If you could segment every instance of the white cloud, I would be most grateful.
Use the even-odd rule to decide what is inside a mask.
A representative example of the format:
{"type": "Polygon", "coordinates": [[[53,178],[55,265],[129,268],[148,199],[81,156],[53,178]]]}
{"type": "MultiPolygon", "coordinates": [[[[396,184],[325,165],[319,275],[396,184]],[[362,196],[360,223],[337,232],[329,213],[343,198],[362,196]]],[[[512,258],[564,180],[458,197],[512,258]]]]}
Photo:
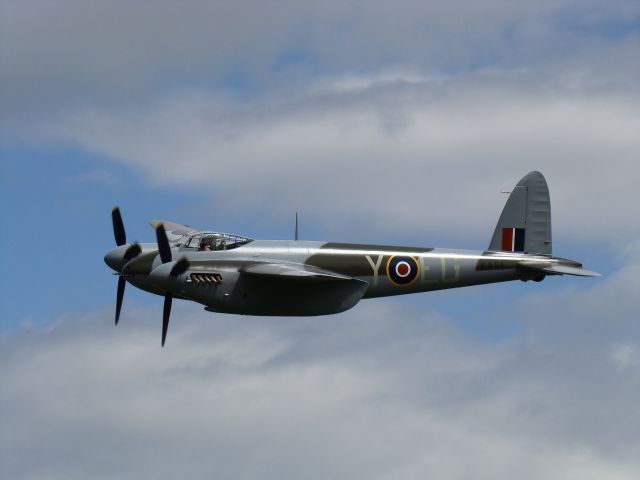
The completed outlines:
{"type": "Polygon", "coordinates": [[[489,237],[505,199],[499,192],[510,189],[519,178],[531,170],[541,170],[550,181],[556,231],[564,237],[610,239],[612,230],[622,235],[634,234],[640,227],[639,218],[632,213],[640,169],[635,156],[640,147],[640,113],[638,96],[630,91],[605,91],[584,86],[577,90],[567,85],[534,85],[535,76],[505,72],[489,72],[475,75],[428,77],[401,73],[321,79],[308,89],[245,104],[216,95],[194,92],[176,94],[150,111],[86,110],[72,115],[47,132],[143,169],[158,183],[195,186],[238,214],[247,209],[283,214],[294,208],[305,212],[338,230],[347,225],[386,232],[394,228],[423,236],[441,228],[459,237],[489,237]]]}
{"type": "Polygon", "coordinates": [[[640,349],[638,345],[626,343],[615,344],[611,349],[611,359],[621,368],[635,367],[640,366],[640,349]]]}
{"type": "Polygon", "coordinates": [[[625,368],[611,358],[630,358],[625,346],[639,343],[640,333],[632,313],[637,311],[637,258],[622,270],[583,291],[566,289],[505,308],[504,315],[525,329],[500,343],[487,343],[456,328],[450,319],[402,301],[368,300],[344,315],[317,318],[256,318],[206,314],[179,302],[174,310],[167,346],[160,349],[160,313],[128,308],[118,329],[113,328],[111,311],[62,320],[47,327],[27,327],[2,338],[0,409],[3,416],[0,454],[5,476],[27,478],[172,478],[186,476],[190,478],[371,478],[375,479],[458,478],[546,478],[633,479],[640,467],[637,459],[640,393],[638,364],[625,363],[625,368]],[[616,307],[614,311],[584,305],[586,299],[616,307]]]}
{"type": "Polygon", "coordinates": [[[178,85],[218,85],[238,71],[263,88],[309,82],[317,72],[342,74],[346,71],[373,72],[396,65],[432,72],[466,71],[484,67],[535,68],[551,64],[576,67],[590,77],[623,77],[636,70],[637,35],[634,42],[634,24],[640,16],[640,10],[635,0],[547,0],[527,4],[502,0],[444,2],[404,0],[394,2],[294,1],[266,2],[253,0],[235,2],[167,1],[119,1],[91,3],[76,0],[23,2],[7,0],[2,5],[0,40],[3,116],[21,118],[24,122],[87,105],[137,105],[162,97],[178,85]],[[624,44],[633,46],[619,59],[624,44]]]}
{"type": "Polygon", "coordinates": [[[386,233],[397,228],[429,243],[441,241],[441,231],[451,232],[460,246],[479,247],[477,238],[487,242],[504,199],[498,194],[531,169],[543,170],[551,184],[556,232],[564,238],[600,240],[635,234],[640,226],[632,210],[640,172],[636,158],[639,126],[637,1],[547,1],[525,4],[496,0],[481,2],[322,2],[190,2],[154,2],[111,2],[98,5],[69,0],[52,6],[45,2],[4,2],[1,64],[4,140],[61,140],[141,168],[151,180],[173,186],[196,186],[210,193],[225,210],[214,215],[236,215],[262,207],[257,215],[282,217],[295,209],[321,223],[332,236],[346,228],[386,233]]]}

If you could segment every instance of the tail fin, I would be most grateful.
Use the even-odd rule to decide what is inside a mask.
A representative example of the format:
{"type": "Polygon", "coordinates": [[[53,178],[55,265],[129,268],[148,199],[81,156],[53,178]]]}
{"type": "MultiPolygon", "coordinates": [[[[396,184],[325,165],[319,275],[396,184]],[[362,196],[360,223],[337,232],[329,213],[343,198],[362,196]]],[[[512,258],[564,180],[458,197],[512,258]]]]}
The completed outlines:
{"type": "Polygon", "coordinates": [[[551,255],[552,251],[551,230],[551,211],[549,191],[545,178],[540,172],[534,171],[528,174],[519,181],[512,191],[506,203],[495,229],[489,248],[492,251],[522,252],[551,255]]]}

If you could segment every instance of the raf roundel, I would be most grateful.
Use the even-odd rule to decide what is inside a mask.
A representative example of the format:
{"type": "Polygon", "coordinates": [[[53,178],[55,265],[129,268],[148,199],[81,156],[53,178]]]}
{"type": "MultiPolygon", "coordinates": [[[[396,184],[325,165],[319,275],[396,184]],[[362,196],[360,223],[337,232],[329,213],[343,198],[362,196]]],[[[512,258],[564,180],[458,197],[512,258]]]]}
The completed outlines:
{"type": "Polygon", "coordinates": [[[395,286],[408,286],[414,283],[418,277],[420,268],[416,258],[409,256],[392,256],[388,259],[386,272],[388,278],[395,286]]]}

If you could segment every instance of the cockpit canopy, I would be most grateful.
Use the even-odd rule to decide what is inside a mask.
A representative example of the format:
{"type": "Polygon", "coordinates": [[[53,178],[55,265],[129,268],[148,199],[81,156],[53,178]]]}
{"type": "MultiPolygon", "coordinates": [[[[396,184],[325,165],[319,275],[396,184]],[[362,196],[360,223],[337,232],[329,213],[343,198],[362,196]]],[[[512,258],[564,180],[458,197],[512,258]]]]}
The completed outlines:
{"type": "Polygon", "coordinates": [[[183,249],[192,249],[198,251],[218,251],[234,249],[253,241],[253,239],[236,235],[218,232],[195,232],[184,235],[175,244],[183,249]]]}

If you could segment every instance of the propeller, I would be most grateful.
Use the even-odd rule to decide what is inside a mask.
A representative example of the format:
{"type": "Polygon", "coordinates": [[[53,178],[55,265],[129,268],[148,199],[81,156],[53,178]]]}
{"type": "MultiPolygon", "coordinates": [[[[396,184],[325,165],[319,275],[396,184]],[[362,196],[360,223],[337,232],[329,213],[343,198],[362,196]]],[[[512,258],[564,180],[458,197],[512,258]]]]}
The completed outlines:
{"type": "Polygon", "coordinates": [[[112,210],[112,221],[115,240],[117,246],[121,246],[126,244],[126,235],[119,207],[115,206],[112,210]]]}
{"type": "Polygon", "coordinates": [[[162,338],[161,342],[161,346],[164,347],[165,342],[168,329],[170,314],[172,303],[172,297],[170,294],[166,294],[164,299],[163,314],[162,338]]]}
{"type": "MultiPolygon", "coordinates": [[[[118,247],[122,246],[126,244],[126,234],[122,218],[119,207],[115,206],[112,210],[112,221],[115,241],[118,247]]],[[[117,287],[116,309],[115,316],[115,325],[118,324],[124,296],[126,281],[121,271],[120,274],[117,287]]],[[[124,261],[124,265],[142,253],[142,250],[139,244],[135,242],[126,249],[122,257],[124,261]]]]}
{"type": "Polygon", "coordinates": [[[125,277],[121,276],[118,278],[117,293],[116,305],[115,320],[115,325],[118,325],[123,300],[126,283],[125,277]]]}
{"type": "MultiPolygon", "coordinates": [[[[156,235],[159,252],[162,263],[165,264],[172,261],[172,257],[171,248],[163,224],[159,223],[156,228],[156,235]]],[[[163,314],[162,337],[161,345],[164,346],[168,329],[173,296],[168,290],[164,299],[163,314]]],[[[184,257],[177,261],[168,274],[172,277],[177,277],[186,271],[189,267],[189,261],[184,257]]]]}
{"type": "Polygon", "coordinates": [[[166,232],[162,223],[159,223],[156,228],[156,235],[159,252],[163,264],[172,261],[172,257],[170,245],[167,237],[166,232]]]}
{"type": "Polygon", "coordinates": [[[142,253],[142,250],[140,246],[136,241],[134,244],[133,244],[125,251],[124,256],[125,264],[142,253]]]}
{"type": "Polygon", "coordinates": [[[187,258],[183,257],[175,264],[170,272],[170,276],[175,277],[176,277],[186,272],[190,265],[189,260],[188,262],[187,258]]]}

